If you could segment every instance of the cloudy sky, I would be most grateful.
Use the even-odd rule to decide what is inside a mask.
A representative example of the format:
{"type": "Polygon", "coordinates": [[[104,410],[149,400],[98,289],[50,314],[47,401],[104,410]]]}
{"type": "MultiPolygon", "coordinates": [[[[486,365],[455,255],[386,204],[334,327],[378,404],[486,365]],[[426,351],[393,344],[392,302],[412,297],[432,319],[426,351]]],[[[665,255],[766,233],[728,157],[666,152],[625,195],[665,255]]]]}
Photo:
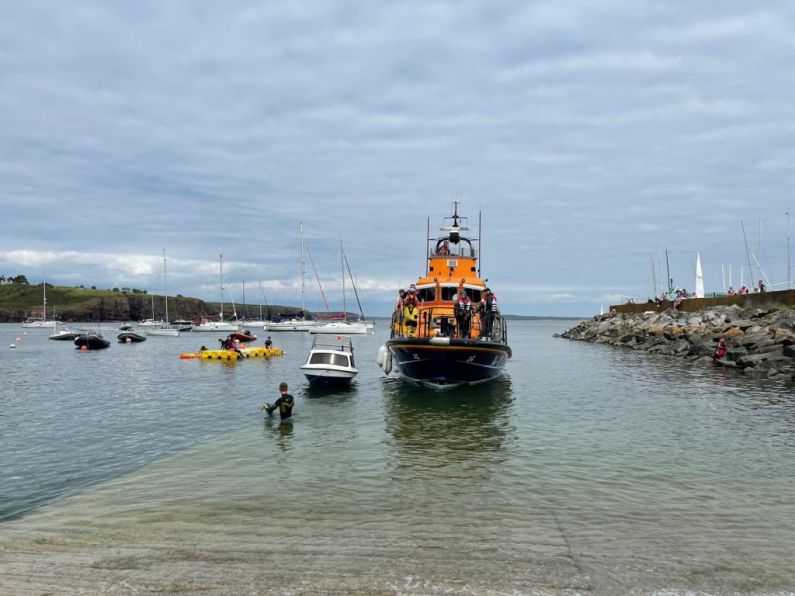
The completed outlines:
{"type": "MultiPolygon", "coordinates": [[[[340,307],[339,240],[343,240],[370,314],[387,314],[399,284],[407,285],[422,272],[426,217],[437,227],[456,198],[473,224],[483,210],[483,272],[507,312],[543,315],[589,315],[626,295],[645,300],[653,292],[652,261],[664,269],[666,248],[675,285],[692,288],[696,251],[701,253],[707,291],[720,291],[731,264],[734,286],[749,266],[740,221],[744,222],[756,280],[756,258],[772,284],[787,283],[787,212],[793,210],[795,150],[795,10],[791,2],[736,1],[465,2],[114,2],[10,0],[3,3],[0,42],[0,273],[70,285],[125,286],[158,289],[162,248],[168,252],[169,292],[217,299],[218,255],[223,252],[226,277],[238,302],[246,281],[248,303],[255,302],[259,279],[270,303],[299,303],[299,221],[332,306],[340,307]]],[[[315,282],[307,280],[308,306],[322,306],[315,282]]]]}

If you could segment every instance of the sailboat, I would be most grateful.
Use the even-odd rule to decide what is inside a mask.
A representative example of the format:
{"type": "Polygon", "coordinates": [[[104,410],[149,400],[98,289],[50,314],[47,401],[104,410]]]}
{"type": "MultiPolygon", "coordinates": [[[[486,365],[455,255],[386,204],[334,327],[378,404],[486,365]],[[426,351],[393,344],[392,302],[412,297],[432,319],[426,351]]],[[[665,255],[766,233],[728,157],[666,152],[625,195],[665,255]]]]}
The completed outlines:
{"type": "Polygon", "coordinates": [[[173,327],[169,324],[168,303],[167,287],[166,266],[166,256],[165,249],[163,249],[163,275],[164,287],[165,309],[165,323],[158,327],[151,327],[146,330],[146,335],[151,336],[177,337],[179,334],[179,328],[173,327]]]}
{"type": "Polygon", "coordinates": [[[219,257],[220,285],[220,303],[221,307],[218,321],[203,320],[198,324],[193,326],[192,332],[232,332],[239,331],[239,327],[236,323],[225,322],[223,316],[223,309],[224,305],[223,298],[223,293],[224,289],[223,282],[223,256],[222,253],[219,257]]]}
{"type": "Polygon", "coordinates": [[[700,254],[697,252],[697,258],[695,270],[696,275],[695,286],[695,298],[704,298],[704,285],[702,269],[700,258],[700,254]]]}
{"type": "Polygon", "coordinates": [[[345,285],[345,268],[346,260],[341,240],[340,244],[342,273],[343,316],[343,320],[331,322],[316,326],[309,329],[309,334],[318,334],[363,335],[371,332],[372,328],[363,320],[357,321],[347,321],[345,285]]]}
{"type": "Polygon", "coordinates": [[[36,319],[30,318],[23,322],[21,326],[25,328],[42,328],[49,329],[57,322],[54,320],[47,320],[46,315],[46,281],[42,281],[43,293],[43,306],[41,319],[36,319]]]}
{"type": "Polygon", "coordinates": [[[57,321],[53,321],[53,333],[47,339],[54,340],[64,341],[66,340],[71,341],[77,338],[81,333],[76,331],[72,331],[65,327],[58,329],[57,321]]]}
{"type": "MultiPolygon", "coordinates": [[[[259,319],[244,320],[240,325],[244,328],[250,328],[263,329],[266,323],[266,322],[263,318],[262,307],[262,303],[259,306],[259,319]]],[[[244,308],[245,306],[245,282],[243,282],[243,292],[244,308]]],[[[262,293],[261,286],[261,282],[258,281],[258,286],[260,290],[260,293],[262,293]]],[[[246,310],[247,313],[247,307],[246,310]]]]}
{"type": "Polygon", "coordinates": [[[305,304],[305,273],[306,269],[305,254],[305,248],[303,232],[303,223],[299,225],[301,245],[300,263],[301,283],[301,310],[298,316],[288,320],[272,321],[266,321],[263,327],[264,331],[272,332],[283,331],[307,331],[318,325],[318,321],[305,318],[306,309],[305,304]]]}
{"type": "Polygon", "coordinates": [[[154,298],[154,294],[151,294],[151,310],[152,318],[146,319],[139,321],[138,325],[142,327],[161,327],[165,322],[161,320],[155,320],[154,315],[155,317],[154,298]]]}

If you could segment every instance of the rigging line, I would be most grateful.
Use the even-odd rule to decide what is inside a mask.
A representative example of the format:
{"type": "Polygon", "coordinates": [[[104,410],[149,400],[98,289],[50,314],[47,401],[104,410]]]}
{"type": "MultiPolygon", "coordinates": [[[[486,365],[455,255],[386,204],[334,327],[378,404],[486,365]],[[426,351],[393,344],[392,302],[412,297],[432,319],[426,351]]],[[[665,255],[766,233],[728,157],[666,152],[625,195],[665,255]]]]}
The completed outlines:
{"type": "Polygon", "coordinates": [[[309,257],[311,265],[317,281],[320,291],[326,310],[326,312],[330,312],[329,306],[319,277],[315,266],[313,258],[309,249],[308,245],[305,245],[306,253],[309,257]]]}
{"type": "Polygon", "coordinates": [[[347,257],[343,251],[343,258],[349,274],[354,291],[358,306],[360,311],[361,319],[365,321],[365,318],[362,307],[359,297],[357,289],[353,279],[352,273],[348,262],[347,257]]]}
{"type": "Polygon", "coordinates": [[[259,289],[265,303],[268,320],[270,320],[271,315],[270,311],[270,307],[269,305],[266,297],[264,291],[261,286],[261,283],[259,283],[259,289]]]}

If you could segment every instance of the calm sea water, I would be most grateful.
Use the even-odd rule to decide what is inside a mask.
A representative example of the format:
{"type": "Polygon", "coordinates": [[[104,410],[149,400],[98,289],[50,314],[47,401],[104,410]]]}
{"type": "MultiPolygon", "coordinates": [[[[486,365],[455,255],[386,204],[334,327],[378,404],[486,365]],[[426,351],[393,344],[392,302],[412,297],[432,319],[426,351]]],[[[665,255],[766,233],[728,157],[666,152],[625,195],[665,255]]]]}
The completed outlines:
{"type": "Polygon", "coordinates": [[[475,389],[434,391],[383,375],[374,359],[386,334],[384,322],[376,336],[354,338],[359,376],[349,391],[312,391],[298,370],[311,345],[311,335],[272,334],[286,357],[229,364],[178,359],[178,354],[218,339],[212,334],[187,334],[82,354],[67,342],[47,341],[48,331],[29,330],[20,343],[21,327],[0,324],[0,589],[15,587],[9,568],[34,567],[52,552],[32,552],[25,531],[70,536],[69,547],[83,553],[88,547],[153,549],[147,566],[129,564],[132,554],[93,567],[99,575],[79,581],[110,581],[121,572],[130,586],[175,581],[190,563],[193,591],[237,584],[241,591],[268,586],[297,591],[560,593],[670,592],[767,593],[795,591],[795,399],[791,389],[669,359],[552,338],[575,321],[512,322],[509,332],[514,355],[502,380],[475,389]],[[292,425],[264,418],[259,406],[276,398],[278,382],[287,380],[297,401],[292,425]],[[251,584],[239,585],[242,568],[251,584]]]}

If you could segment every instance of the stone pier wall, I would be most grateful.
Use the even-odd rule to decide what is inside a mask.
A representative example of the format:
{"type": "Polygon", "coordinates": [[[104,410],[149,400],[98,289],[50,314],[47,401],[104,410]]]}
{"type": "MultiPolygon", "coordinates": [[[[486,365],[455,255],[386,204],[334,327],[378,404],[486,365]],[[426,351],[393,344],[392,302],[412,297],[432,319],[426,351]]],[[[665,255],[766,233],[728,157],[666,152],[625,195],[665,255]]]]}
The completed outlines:
{"type": "Polygon", "coordinates": [[[679,357],[704,363],[738,369],[741,373],[756,377],[776,378],[791,383],[795,382],[795,309],[786,307],[764,309],[756,308],[743,308],[733,305],[705,309],[699,312],[666,311],[662,312],[619,313],[594,317],[565,332],[562,336],[567,339],[605,344],[657,354],[679,357]],[[713,359],[719,338],[725,338],[728,348],[725,358],[713,359]]]}

